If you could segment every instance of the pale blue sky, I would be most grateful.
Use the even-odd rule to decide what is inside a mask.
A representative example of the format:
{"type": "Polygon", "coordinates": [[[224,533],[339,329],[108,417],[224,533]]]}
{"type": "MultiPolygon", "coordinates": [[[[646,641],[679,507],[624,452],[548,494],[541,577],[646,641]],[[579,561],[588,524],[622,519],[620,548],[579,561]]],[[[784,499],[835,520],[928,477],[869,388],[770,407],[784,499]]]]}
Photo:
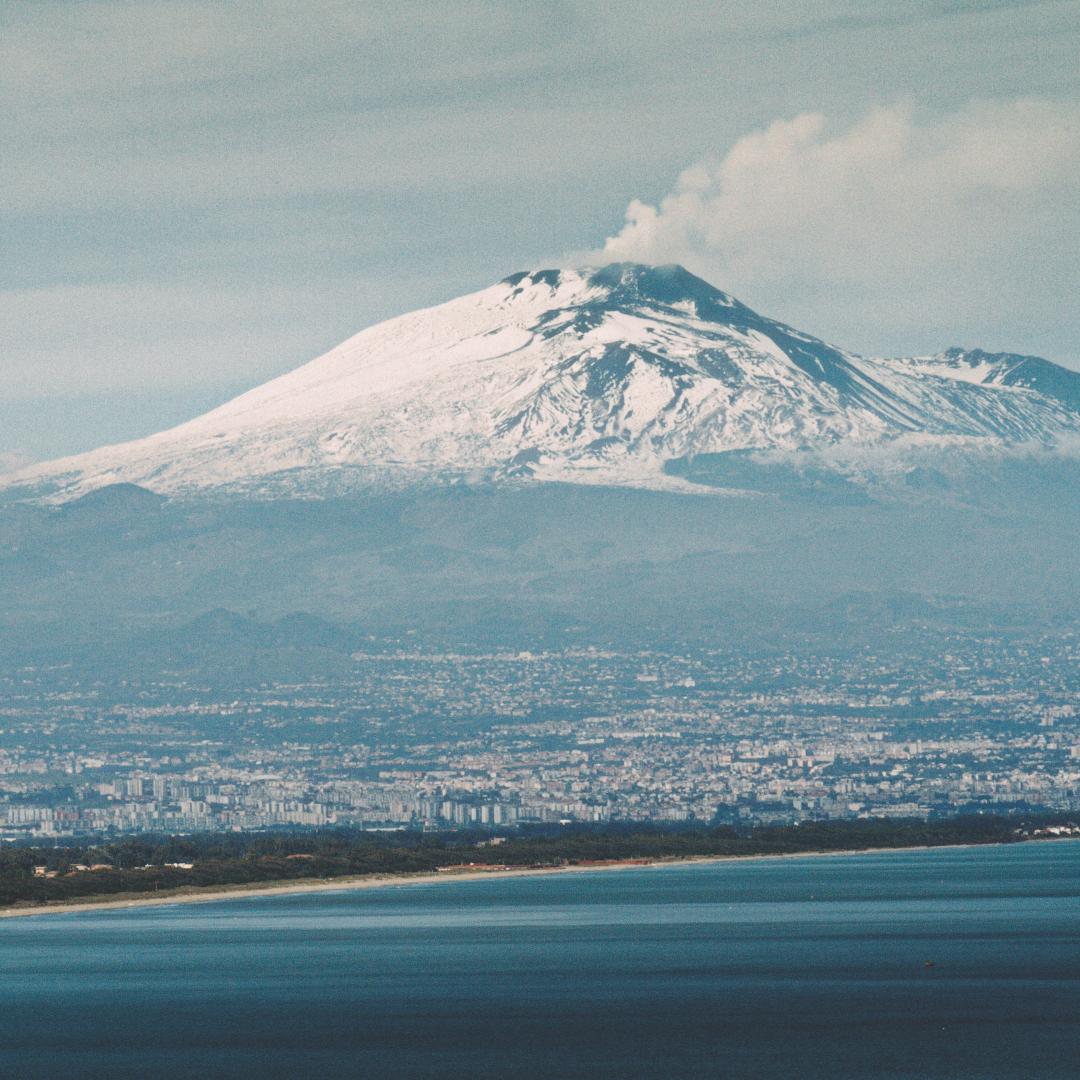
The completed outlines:
{"type": "Polygon", "coordinates": [[[0,236],[0,453],[43,458],[157,430],[306,360],[373,321],[481,287],[519,268],[564,262],[604,247],[624,257],[679,259],[755,307],[857,351],[901,354],[960,344],[1038,353],[1080,368],[1080,65],[1080,3],[822,1],[795,3],[398,3],[154,0],[0,1],[0,236]]]}

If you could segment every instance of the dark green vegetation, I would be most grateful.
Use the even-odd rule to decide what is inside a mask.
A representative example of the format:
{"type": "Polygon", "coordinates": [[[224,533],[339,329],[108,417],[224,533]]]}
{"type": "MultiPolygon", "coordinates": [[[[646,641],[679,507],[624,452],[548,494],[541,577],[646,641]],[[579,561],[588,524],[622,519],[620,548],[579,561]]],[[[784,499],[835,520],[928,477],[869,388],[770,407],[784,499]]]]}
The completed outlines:
{"type": "Polygon", "coordinates": [[[515,867],[553,867],[619,860],[794,854],[965,844],[1014,843],[1037,828],[1066,821],[1061,816],[1035,815],[1023,818],[979,815],[925,822],[920,820],[878,820],[815,822],[739,830],[731,827],[585,826],[527,829],[507,834],[495,845],[490,834],[468,833],[369,832],[339,829],[297,833],[222,834],[128,839],[96,846],[8,847],[0,851],[0,906],[45,904],[129,894],[377,874],[414,874],[470,864],[515,867]],[[171,867],[166,863],[192,863],[191,868],[171,867]]]}

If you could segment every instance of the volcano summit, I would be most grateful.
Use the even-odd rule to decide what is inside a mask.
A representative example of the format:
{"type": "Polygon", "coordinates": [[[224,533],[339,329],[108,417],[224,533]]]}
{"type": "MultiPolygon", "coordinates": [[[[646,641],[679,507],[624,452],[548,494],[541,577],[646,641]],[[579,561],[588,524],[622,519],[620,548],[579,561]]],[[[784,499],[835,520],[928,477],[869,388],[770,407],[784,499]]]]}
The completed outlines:
{"type": "Polygon", "coordinates": [[[950,349],[934,357],[868,360],[762,316],[680,267],[620,263],[593,270],[545,270],[517,273],[477,293],[387,321],[363,331],[319,358],[183,425],[147,438],[32,467],[3,480],[9,492],[63,499],[118,482],[136,484],[166,495],[211,490],[301,496],[417,483],[520,478],[650,488],[685,487],[678,464],[731,452],[945,445],[997,447],[1032,442],[1050,445],[1080,433],[1080,375],[1037,358],[950,349]]]}

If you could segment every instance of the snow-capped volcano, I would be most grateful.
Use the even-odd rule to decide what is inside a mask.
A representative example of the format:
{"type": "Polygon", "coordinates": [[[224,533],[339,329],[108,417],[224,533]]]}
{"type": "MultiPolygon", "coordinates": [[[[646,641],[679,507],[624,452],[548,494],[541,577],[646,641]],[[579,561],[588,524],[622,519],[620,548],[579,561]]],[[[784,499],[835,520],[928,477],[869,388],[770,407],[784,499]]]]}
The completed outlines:
{"type": "Polygon", "coordinates": [[[764,317],[678,266],[615,264],[596,270],[545,270],[517,273],[481,291],[372,326],[322,356],[187,423],[150,437],[37,466],[3,478],[3,486],[62,497],[125,481],[165,493],[217,488],[308,492],[423,479],[524,477],[661,487],[671,483],[664,466],[674,460],[747,449],[793,450],[847,443],[863,446],[914,438],[950,437],[996,444],[1053,440],[1080,432],[1080,375],[1040,359],[951,349],[933,358],[864,359],[764,317]]]}

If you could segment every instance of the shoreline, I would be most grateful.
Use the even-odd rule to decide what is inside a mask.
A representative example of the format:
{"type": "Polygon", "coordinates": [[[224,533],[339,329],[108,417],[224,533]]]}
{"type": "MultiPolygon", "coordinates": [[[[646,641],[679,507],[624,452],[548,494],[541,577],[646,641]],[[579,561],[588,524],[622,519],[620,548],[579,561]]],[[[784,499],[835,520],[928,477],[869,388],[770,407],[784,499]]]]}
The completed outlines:
{"type": "Polygon", "coordinates": [[[486,871],[468,870],[406,874],[377,874],[239,884],[235,886],[185,886],[165,894],[141,893],[122,898],[89,897],[42,905],[23,905],[0,909],[0,919],[32,916],[219,902],[225,900],[392,887],[564,874],[620,871],[707,864],[804,858],[839,857],[902,852],[941,850],[963,850],[985,847],[1009,847],[1034,840],[1008,842],[970,843],[735,855],[710,855],[664,858],[618,860],[593,864],[515,868],[486,871]]]}

